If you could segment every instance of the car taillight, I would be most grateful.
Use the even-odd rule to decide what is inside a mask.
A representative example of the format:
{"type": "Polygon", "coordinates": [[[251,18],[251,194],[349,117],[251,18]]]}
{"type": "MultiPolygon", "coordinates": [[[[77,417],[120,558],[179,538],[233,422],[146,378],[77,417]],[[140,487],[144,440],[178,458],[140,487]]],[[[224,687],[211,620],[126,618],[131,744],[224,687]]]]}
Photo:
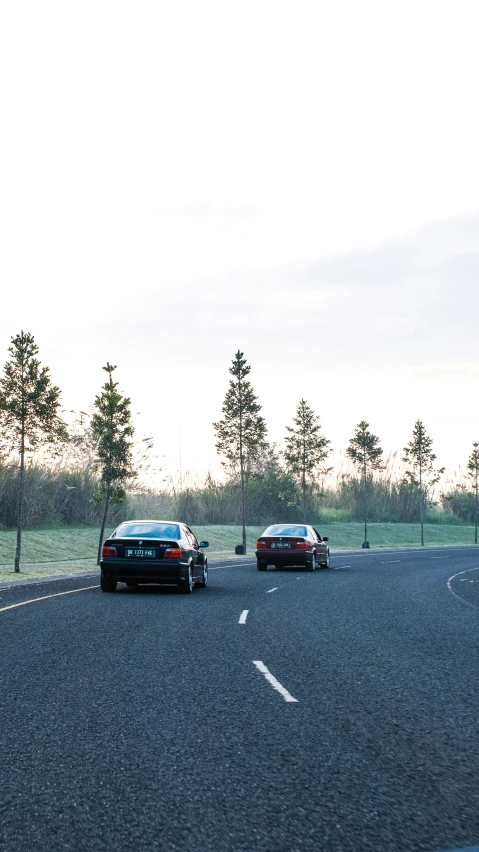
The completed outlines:
{"type": "Polygon", "coordinates": [[[256,549],[262,549],[266,548],[266,542],[263,540],[258,540],[256,544],[256,549]]]}
{"type": "Polygon", "coordinates": [[[107,546],[103,546],[102,549],[102,557],[117,557],[117,551],[115,547],[107,546]]]}
{"type": "Polygon", "coordinates": [[[307,547],[307,542],[304,540],[300,540],[302,541],[296,541],[295,545],[296,549],[306,549],[307,547]]]}
{"type": "Polygon", "coordinates": [[[167,558],[181,558],[182,552],[180,548],[168,548],[165,550],[164,557],[167,558]]]}

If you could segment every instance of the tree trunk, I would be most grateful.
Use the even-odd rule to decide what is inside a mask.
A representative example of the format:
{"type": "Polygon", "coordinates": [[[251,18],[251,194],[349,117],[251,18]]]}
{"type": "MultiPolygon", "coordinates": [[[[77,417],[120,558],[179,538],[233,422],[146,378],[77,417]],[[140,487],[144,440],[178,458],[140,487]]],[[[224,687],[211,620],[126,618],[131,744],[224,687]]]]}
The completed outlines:
{"type": "Polygon", "coordinates": [[[367,486],[367,468],[365,464],[363,473],[364,479],[363,478],[364,486],[364,542],[365,548],[367,545],[367,486]]]}
{"type": "Polygon", "coordinates": [[[303,429],[302,448],[302,484],[303,506],[303,523],[306,523],[306,451],[305,442],[304,431],[303,429]]]}
{"type": "Polygon", "coordinates": [[[17,530],[16,547],[14,567],[14,570],[17,574],[20,570],[21,547],[22,537],[23,511],[24,483],[24,458],[25,454],[24,439],[22,434],[20,453],[20,462],[18,482],[17,511],[17,530]]]}
{"type": "Polygon", "coordinates": [[[241,487],[242,509],[242,540],[243,554],[246,554],[246,537],[245,514],[245,489],[244,472],[243,461],[242,458],[240,462],[241,472],[241,487]]]}
{"type": "Polygon", "coordinates": [[[99,565],[100,561],[104,534],[109,506],[111,491],[111,486],[112,485],[108,484],[106,497],[105,502],[105,508],[103,516],[98,549],[97,561],[97,565],[99,565]]]}
{"type": "MultiPolygon", "coordinates": [[[[243,446],[242,410],[242,405],[240,401],[240,406],[239,415],[240,419],[239,440],[240,471],[241,481],[241,492],[242,514],[242,549],[243,555],[246,555],[246,537],[245,514],[245,484],[244,469],[243,446]]],[[[239,397],[241,401],[241,379],[239,382],[239,397]]]]}
{"type": "Polygon", "coordinates": [[[424,546],[424,507],[423,500],[422,477],[422,468],[420,464],[419,494],[420,500],[420,514],[421,536],[421,546],[424,546]]]}
{"type": "Polygon", "coordinates": [[[246,553],[246,537],[245,514],[245,487],[244,464],[242,442],[242,435],[240,430],[240,465],[241,487],[241,502],[242,530],[242,541],[243,555],[247,554],[246,553]]]}
{"type": "Polygon", "coordinates": [[[475,543],[477,546],[478,540],[478,482],[477,475],[476,473],[475,496],[475,543]]]}

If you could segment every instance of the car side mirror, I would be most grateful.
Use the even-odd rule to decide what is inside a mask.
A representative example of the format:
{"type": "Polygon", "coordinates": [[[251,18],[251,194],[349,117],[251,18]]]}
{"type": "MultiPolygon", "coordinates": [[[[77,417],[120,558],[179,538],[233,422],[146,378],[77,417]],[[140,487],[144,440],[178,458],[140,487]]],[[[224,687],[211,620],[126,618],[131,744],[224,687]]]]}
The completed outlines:
{"type": "Polygon", "coordinates": [[[205,548],[209,547],[209,542],[207,541],[201,541],[199,545],[200,548],[205,548]]]}
{"type": "Polygon", "coordinates": [[[327,536],[326,537],[322,537],[322,541],[326,542],[330,539],[327,536]]]}

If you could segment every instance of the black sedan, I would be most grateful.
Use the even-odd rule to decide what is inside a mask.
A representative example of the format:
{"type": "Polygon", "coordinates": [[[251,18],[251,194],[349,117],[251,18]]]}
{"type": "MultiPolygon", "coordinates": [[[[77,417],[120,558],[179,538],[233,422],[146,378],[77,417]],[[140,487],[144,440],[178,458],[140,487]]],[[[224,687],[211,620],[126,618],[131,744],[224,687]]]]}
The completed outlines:
{"type": "Polygon", "coordinates": [[[209,544],[205,541],[199,543],[189,527],[181,522],[150,520],[126,521],[119,525],[103,545],[100,563],[101,571],[101,589],[105,592],[114,592],[119,581],[133,587],[142,584],[161,584],[176,585],[180,592],[191,593],[195,584],[206,587],[208,580],[208,563],[203,551],[209,544]]]}
{"type": "Polygon", "coordinates": [[[258,570],[265,571],[270,564],[276,567],[291,566],[303,566],[313,572],[318,565],[327,568],[330,564],[330,554],[328,544],[328,537],[322,537],[313,526],[299,524],[277,524],[268,527],[257,542],[256,549],[257,566],[258,570]]]}

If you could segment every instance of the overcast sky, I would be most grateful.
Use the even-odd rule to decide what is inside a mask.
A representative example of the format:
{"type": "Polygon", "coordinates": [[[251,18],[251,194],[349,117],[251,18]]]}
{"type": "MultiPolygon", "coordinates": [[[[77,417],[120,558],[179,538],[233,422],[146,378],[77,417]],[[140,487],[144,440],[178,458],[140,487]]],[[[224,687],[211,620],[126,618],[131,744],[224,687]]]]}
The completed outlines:
{"type": "Polygon", "coordinates": [[[473,441],[479,439],[477,329],[479,314],[479,125],[477,107],[479,7],[475,1],[276,2],[210,2],[18,2],[3,4],[0,16],[1,131],[0,138],[0,363],[6,360],[10,337],[22,329],[33,332],[68,409],[88,409],[103,380],[102,365],[108,360],[118,365],[120,387],[132,397],[139,436],[151,433],[168,472],[178,470],[178,431],[181,423],[183,469],[218,470],[211,423],[220,417],[230,361],[239,347],[252,365],[251,378],[274,440],[281,440],[301,396],[317,411],[338,459],[360,418],[368,420],[387,452],[404,447],[417,417],[423,419],[441,463],[453,468],[465,463],[473,441]]]}

